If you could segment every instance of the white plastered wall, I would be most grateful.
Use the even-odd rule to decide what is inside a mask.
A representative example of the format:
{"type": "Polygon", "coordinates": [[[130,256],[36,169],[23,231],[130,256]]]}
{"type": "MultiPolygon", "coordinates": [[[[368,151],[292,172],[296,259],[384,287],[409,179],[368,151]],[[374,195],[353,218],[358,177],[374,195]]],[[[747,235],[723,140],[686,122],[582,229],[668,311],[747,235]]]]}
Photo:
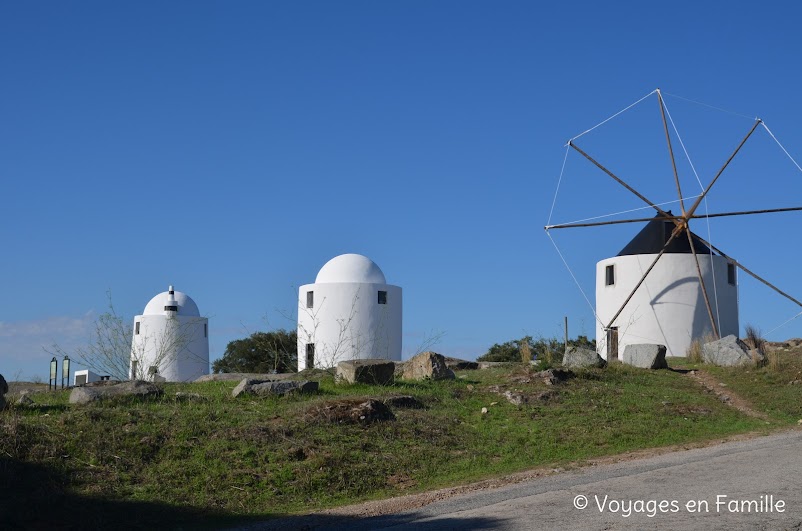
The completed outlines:
{"type": "Polygon", "coordinates": [[[306,369],[306,345],[313,342],[315,346],[314,364],[316,368],[327,368],[335,366],[339,361],[358,359],[384,359],[400,361],[402,349],[402,289],[396,286],[384,284],[341,282],[303,285],[299,288],[298,309],[298,370],[306,369]],[[378,304],[378,291],[387,291],[387,304],[378,304]],[[307,294],[310,290],[314,295],[313,308],[307,308],[307,294]]]}
{"type": "MultiPolygon", "coordinates": [[[[171,382],[187,382],[209,373],[208,319],[196,316],[139,315],[135,317],[132,347],[132,365],[134,359],[138,360],[138,372],[147,378],[149,366],[158,366],[158,375],[171,382]],[[139,322],[139,334],[135,333],[139,322]]],[[[129,367],[129,374],[133,371],[133,367],[129,367]]]]}
{"type": "MultiPolygon", "coordinates": [[[[628,344],[650,343],[667,345],[667,356],[685,356],[692,341],[713,333],[697,274],[696,265],[692,254],[676,253],[663,255],[612,326],[618,326],[619,360],[628,344]]],[[[603,260],[596,264],[596,309],[599,319],[606,326],[657,256],[657,254],[619,256],[603,260]],[[609,286],[605,285],[607,265],[614,265],[615,283],[609,286]]],[[[719,320],[720,335],[739,334],[737,279],[735,286],[728,283],[728,261],[722,256],[698,255],[714,317],[719,320]]],[[[596,322],[596,338],[600,354],[606,358],[606,333],[601,323],[596,322]]]]}

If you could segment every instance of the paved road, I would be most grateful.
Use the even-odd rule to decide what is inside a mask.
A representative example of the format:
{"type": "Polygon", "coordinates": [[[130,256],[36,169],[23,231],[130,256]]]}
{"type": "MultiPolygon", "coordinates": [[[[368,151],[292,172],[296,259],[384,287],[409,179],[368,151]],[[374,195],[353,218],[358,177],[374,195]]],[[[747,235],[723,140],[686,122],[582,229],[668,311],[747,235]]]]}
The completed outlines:
{"type": "Polygon", "coordinates": [[[673,529],[710,530],[751,529],[802,529],[802,430],[610,465],[592,467],[489,490],[479,491],[437,502],[417,510],[385,516],[361,519],[334,517],[319,519],[300,518],[284,522],[284,528],[368,530],[414,530],[479,529],[515,530],[522,529],[673,529]],[[586,503],[582,510],[574,506],[586,503]]]}

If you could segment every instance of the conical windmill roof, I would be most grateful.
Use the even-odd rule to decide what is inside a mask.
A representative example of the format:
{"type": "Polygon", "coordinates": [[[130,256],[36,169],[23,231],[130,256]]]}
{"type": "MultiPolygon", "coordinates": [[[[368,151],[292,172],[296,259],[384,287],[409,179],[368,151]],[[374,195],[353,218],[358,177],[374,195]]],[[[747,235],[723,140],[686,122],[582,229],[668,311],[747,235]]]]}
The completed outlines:
{"type": "MultiPolygon", "coordinates": [[[[659,254],[670,237],[675,225],[672,221],[665,219],[659,212],[653,220],[649,221],[646,225],[618,254],[618,256],[649,254],[659,254]]],[[[692,252],[687,236],[681,234],[672,241],[670,245],[666,248],[665,253],[679,254],[692,252]]],[[[711,254],[710,249],[698,239],[696,235],[691,232],[692,240],[697,254],[711,254]]],[[[666,212],[671,215],[671,211],[666,212]]]]}

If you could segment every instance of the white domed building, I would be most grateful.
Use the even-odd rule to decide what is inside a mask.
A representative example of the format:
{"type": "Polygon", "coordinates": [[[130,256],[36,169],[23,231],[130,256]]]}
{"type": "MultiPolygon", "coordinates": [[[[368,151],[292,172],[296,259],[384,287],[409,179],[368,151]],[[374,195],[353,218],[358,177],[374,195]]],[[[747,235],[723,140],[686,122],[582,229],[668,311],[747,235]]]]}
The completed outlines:
{"type": "MultiPolygon", "coordinates": [[[[694,257],[687,237],[684,233],[673,240],[647,277],[612,325],[618,333],[618,359],[622,357],[626,344],[661,344],[667,347],[666,356],[685,357],[692,341],[714,333],[707,311],[694,257]]],[[[599,261],[596,266],[596,310],[599,320],[607,326],[665,245],[675,227],[674,222],[655,218],[648,223],[617,256],[599,261]]],[[[722,337],[732,334],[738,336],[738,291],[735,265],[722,256],[711,253],[710,249],[691,233],[709,300],[722,337]]],[[[606,345],[607,335],[603,325],[597,321],[596,332],[597,345],[606,345]]],[[[602,347],[600,354],[606,358],[607,349],[602,347]]]]}
{"type": "Polygon", "coordinates": [[[383,359],[400,361],[402,348],[402,291],[400,287],[388,284],[382,271],[371,259],[358,254],[343,254],[332,259],[321,268],[314,283],[299,287],[298,312],[298,369],[334,367],[340,361],[358,359],[383,359]]]}
{"type": "Polygon", "coordinates": [[[142,314],[135,317],[131,352],[130,373],[131,379],[140,379],[179,382],[192,381],[201,376],[209,373],[208,319],[201,317],[196,303],[187,294],[174,290],[172,285],[168,290],[157,295],[148,302],[142,314]]]}

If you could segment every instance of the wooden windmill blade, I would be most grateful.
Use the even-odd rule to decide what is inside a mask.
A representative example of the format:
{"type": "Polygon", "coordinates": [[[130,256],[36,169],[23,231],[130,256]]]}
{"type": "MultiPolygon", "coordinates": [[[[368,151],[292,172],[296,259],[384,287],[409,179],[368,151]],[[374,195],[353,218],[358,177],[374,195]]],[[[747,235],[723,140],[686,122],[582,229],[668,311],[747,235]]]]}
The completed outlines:
{"type": "MultiPolygon", "coordinates": [[[[670,215],[662,216],[667,221],[676,221],[684,219],[709,219],[721,217],[739,216],[748,215],[802,211],[802,207],[788,207],[784,208],[766,209],[705,214],[695,214],[687,217],[670,215]]],[[[652,221],[653,217],[647,218],[639,218],[619,220],[611,220],[600,222],[576,222],[545,226],[544,230],[572,228],[595,227],[609,225],[636,223],[642,223],[652,221]]]]}
{"type": "MultiPolygon", "coordinates": [[[[708,315],[714,335],[718,340],[719,336],[719,332],[717,324],[713,314],[707,290],[688,221],[688,214],[685,209],[684,201],[675,159],[667,120],[666,119],[666,111],[661,91],[657,89],[658,104],[659,106],[670,159],[682,214],[683,221],[675,220],[674,222],[678,227],[682,226],[687,237],[688,241],[694,260],[698,279],[708,315]]],[[[694,215],[691,211],[690,215],[694,215]]]]}
{"type": "MultiPolygon", "coordinates": [[[[776,286],[747,268],[741,263],[725,253],[717,247],[696,235],[698,239],[717,253],[728,260],[736,266],[757,280],[769,287],[776,292],[789,300],[802,307],[802,302],[793,297],[776,286]]],[[[793,210],[802,210],[802,208],[796,208],[793,210]]]]}

